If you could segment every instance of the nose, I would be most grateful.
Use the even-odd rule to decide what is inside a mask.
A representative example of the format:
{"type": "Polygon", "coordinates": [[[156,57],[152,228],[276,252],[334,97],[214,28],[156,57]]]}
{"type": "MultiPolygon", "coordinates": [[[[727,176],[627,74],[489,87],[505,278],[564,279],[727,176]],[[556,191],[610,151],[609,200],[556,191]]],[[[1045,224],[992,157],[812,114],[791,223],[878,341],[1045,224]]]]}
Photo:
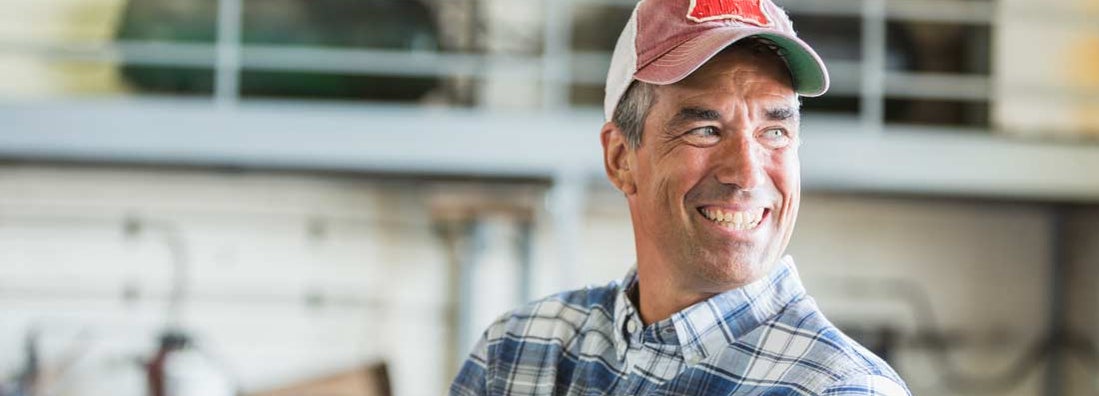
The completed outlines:
{"type": "Polygon", "coordinates": [[[751,134],[738,134],[737,139],[727,139],[720,143],[721,148],[717,154],[715,176],[720,183],[744,190],[752,190],[761,184],[765,177],[763,154],[757,142],[752,139],[751,134]]]}

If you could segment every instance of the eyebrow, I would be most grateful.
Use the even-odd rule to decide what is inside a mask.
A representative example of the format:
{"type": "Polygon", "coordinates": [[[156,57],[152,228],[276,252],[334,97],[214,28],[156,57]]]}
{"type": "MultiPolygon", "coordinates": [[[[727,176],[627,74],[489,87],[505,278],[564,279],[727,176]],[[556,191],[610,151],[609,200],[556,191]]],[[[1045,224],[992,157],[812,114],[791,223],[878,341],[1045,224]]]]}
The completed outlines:
{"type": "MultiPolygon", "coordinates": [[[[670,127],[686,123],[698,121],[719,121],[722,117],[720,112],[710,109],[695,107],[686,107],[679,110],[677,114],[668,121],[666,125],[670,127]]],[[[764,114],[767,120],[772,121],[779,121],[796,120],[800,118],[800,114],[797,107],[785,106],[769,108],[764,110],[764,114]]]]}
{"type": "Polygon", "coordinates": [[[765,115],[768,120],[773,121],[785,121],[791,119],[799,119],[799,112],[796,108],[783,106],[783,107],[770,108],[765,110],[765,115]]]}
{"type": "Polygon", "coordinates": [[[686,107],[680,109],[678,113],[667,122],[666,126],[673,126],[696,121],[717,121],[721,119],[721,113],[715,110],[695,107],[686,107]]]}

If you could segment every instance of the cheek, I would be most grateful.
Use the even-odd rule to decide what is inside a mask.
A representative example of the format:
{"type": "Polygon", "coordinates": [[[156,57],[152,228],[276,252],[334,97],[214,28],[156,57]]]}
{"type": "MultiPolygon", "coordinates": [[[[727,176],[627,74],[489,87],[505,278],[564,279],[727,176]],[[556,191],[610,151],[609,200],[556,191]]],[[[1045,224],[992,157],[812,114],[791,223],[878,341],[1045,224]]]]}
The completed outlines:
{"type": "Polygon", "coordinates": [[[700,176],[704,175],[708,159],[705,157],[705,153],[700,150],[689,148],[681,148],[670,153],[662,158],[658,163],[654,164],[654,168],[660,171],[651,174],[655,192],[654,197],[674,206],[681,206],[688,191],[700,182],[700,176]]]}
{"type": "Polygon", "coordinates": [[[801,198],[801,167],[796,151],[787,153],[776,153],[771,159],[770,166],[767,171],[768,176],[775,185],[775,192],[781,200],[780,206],[775,214],[780,222],[781,229],[784,229],[787,234],[792,231],[793,225],[798,216],[798,208],[801,198]]]}
{"type": "Polygon", "coordinates": [[[800,163],[796,151],[789,151],[791,152],[775,153],[771,158],[771,165],[767,170],[769,178],[772,180],[777,191],[783,199],[783,206],[790,208],[796,208],[800,195],[800,163]]]}

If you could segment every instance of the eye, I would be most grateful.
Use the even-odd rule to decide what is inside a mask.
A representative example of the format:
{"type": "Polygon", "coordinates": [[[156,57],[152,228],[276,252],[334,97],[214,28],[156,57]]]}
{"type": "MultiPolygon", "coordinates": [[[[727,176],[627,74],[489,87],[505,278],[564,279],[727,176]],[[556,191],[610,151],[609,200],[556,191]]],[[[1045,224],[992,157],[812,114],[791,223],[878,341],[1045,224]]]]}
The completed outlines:
{"type": "Polygon", "coordinates": [[[782,148],[788,146],[793,140],[789,132],[782,128],[772,128],[764,131],[760,136],[760,140],[767,146],[771,148],[782,148]]]}
{"type": "Polygon", "coordinates": [[[710,126],[691,129],[683,135],[689,144],[696,145],[708,145],[716,143],[720,137],[719,131],[716,127],[710,126]]]}
{"type": "Polygon", "coordinates": [[[687,133],[696,136],[717,136],[717,128],[710,126],[703,127],[692,129],[687,133]]]}

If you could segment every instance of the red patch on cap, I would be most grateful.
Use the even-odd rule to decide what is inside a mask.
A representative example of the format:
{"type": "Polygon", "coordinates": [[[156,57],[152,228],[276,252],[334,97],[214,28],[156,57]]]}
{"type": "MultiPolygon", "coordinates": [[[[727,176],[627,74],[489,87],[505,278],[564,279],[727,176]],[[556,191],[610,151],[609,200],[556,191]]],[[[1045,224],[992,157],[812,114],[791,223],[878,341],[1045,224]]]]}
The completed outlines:
{"type": "Polygon", "coordinates": [[[703,22],[716,20],[729,19],[764,27],[771,26],[771,21],[762,7],[761,0],[691,0],[687,18],[696,22],[703,22]]]}

